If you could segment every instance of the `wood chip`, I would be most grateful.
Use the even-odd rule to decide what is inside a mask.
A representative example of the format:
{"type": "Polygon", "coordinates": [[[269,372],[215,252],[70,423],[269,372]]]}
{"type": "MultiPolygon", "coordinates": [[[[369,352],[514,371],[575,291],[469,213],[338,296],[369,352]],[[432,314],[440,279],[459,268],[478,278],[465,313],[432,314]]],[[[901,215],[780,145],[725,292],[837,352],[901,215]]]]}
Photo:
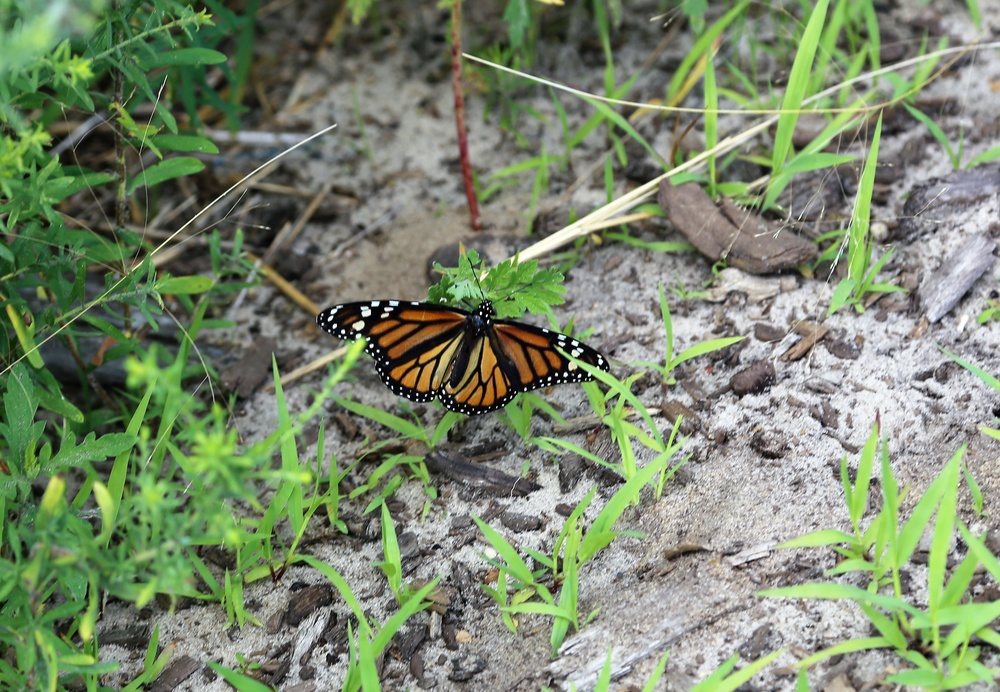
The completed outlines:
{"type": "Polygon", "coordinates": [[[732,267],[754,274],[765,274],[792,270],[815,259],[818,254],[817,247],[811,242],[795,235],[778,222],[766,219],[725,199],[718,208],[698,184],[690,183],[675,187],[666,179],[660,183],[658,201],[671,222],[704,256],[713,262],[723,259],[732,267]]]}
{"type": "Polygon", "coordinates": [[[757,340],[765,343],[780,342],[786,335],[787,331],[766,323],[759,322],[754,325],[754,335],[757,340]]]}
{"type": "Polygon", "coordinates": [[[737,553],[723,558],[722,562],[732,567],[737,567],[750,562],[762,559],[768,556],[774,547],[775,543],[771,542],[762,544],[748,548],[737,553]]]}
{"type": "Polygon", "coordinates": [[[776,379],[776,372],[772,360],[761,360],[754,363],[735,374],[730,379],[730,385],[734,393],[738,396],[743,396],[747,394],[759,394],[769,389],[776,379]]]}
{"type": "Polygon", "coordinates": [[[285,621],[291,626],[296,627],[307,617],[315,611],[333,603],[333,592],[331,587],[325,584],[318,584],[305,587],[293,593],[286,612],[285,621]]]}
{"type": "Polygon", "coordinates": [[[504,512],[500,516],[500,522],[507,528],[516,533],[531,531],[536,531],[542,528],[542,521],[538,516],[513,512],[509,510],[504,512]]]}
{"type": "Polygon", "coordinates": [[[514,477],[484,465],[474,464],[460,456],[436,449],[425,457],[426,465],[430,470],[471,486],[475,486],[498,495],[516,497],[524,497],[542,487],[538,484],[523,477],[514,477]]]}
{"type": "Polygon", "coordinates": [[[795,325],[794,331],[805,337],[782,354],[779,359],[786,361],[795,361],[800,359],[806,355],[830,330],[821,324],[803,321],[795,325]]]}
{"type": "Polygon", "coordinates": [[[220,386],[226,391],[235,392],[239,399],[246,399],[259,389],[265,381],[269,381],[272,376],[271,363],[271,356],[278,346],[274,338],[263,337],[258,339],[248,348],[244,352],[238,361],[225,369],[220,376],[220,386]]]}
{"type": "Polygon", "coordinates": [[[837,358],[845,360],[857,360],[860,356],[862,352],[864,342],[863,337],[859,336],[855,339],[846,339],[826,340],[825,344],[828,351],[837,358]]]}
{"type": "Polygon", "coordinates": [[[202,663],[188,655],[182,655],[178,657],[173,658],[156,680],[149,688],[150,692],[170,692],[174,690],[196,672],[202,668],[202,663]]]}
{"type": "Polygon", "coordinates": [[[681,435],[689,436],[704,429],[703,423],[700,417],[691,409],[678,400],[668,399],[664,403],[661,409],[661,413],[672,425],[676,423],[678,418],[683,417],[680,428],[681,435]]]}
{"type": "Polygon", "coordinates": [[[898,228],[898,232],[889,240],[900,239],[907,240],[919,234],[936,230],[942,219],[949,216],[941,210],[948,207],[967,208],[994,195],[1000,186],[1000,163],[976,166],[972,169],[956,171],[944,177],[932,179],[914,186],[908,195],[903,208],[904,219],[898,228]]]}
{"type": "Polygon", "coordinates": [[[687,554],[699,552],[703,552],[707,550],[704,546],[697,544],[691,544],[683,543],[672,547],[664,549],[662,555],[663,559],[668,561],[687,554]]]}
{"type": "Polygon", "coordinates": [[[928,320],[932,323],[936,322],[953,309],[980,277],[993,265],[996,243],[984,233],[979,233],[967,239],[945,259],[941,266],[925,280],[919,291],[921,302],[928,320]]]}
{"type": "Polygon", "coordinates": [[[741,293],[747,296],[747,303],[752,304],[760,303],[781,293],[794,291],[799,284],[793,276],[765,278],[751,275],[734,267],[728,267],[719,272],[717,279],[710,288],[704,291],[705,299],[710,302],[724,302],[732,293],[741,293]]]}

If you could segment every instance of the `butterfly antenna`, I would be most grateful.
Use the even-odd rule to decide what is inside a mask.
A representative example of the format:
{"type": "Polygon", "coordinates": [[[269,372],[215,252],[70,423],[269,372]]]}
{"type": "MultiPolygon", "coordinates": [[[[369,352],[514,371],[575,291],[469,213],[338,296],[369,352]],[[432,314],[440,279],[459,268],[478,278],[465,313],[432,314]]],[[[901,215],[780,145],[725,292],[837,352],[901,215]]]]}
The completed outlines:
{"type": "MultiPolygon", "coordinates": [[[[481,302],[487,300],[487,295],[482,286],[480,278],[480,273],[473,264],[467,253],[463,252],[463,256],[469,264],[470,269],[481,295],[481,302]]],[[[483,279],[488,273],[489,269],[484,269],[482,273],[483,279]]],[[[485,261],[481,259],[481,268],[485,263],[485,261]]]]}

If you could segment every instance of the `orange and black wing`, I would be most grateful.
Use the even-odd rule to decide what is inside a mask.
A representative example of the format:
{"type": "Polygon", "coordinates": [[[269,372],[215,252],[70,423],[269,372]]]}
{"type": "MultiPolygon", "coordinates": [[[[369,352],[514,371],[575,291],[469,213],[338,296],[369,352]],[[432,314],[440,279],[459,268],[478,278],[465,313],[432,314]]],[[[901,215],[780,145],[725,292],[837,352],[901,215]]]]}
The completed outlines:
{"type": "Polygon", "coordinates": [[[494,321],[480,337],[467,339],[458,355],[455,368],[440,394],[442,402],[449,409],[472,415],[483,413],[502,407],[520,393],[551,385],[592,380],[591,376],[565,355],[607,371],[609,363],[599,352],[569,336],[530,325],[512,321],[494,321]]]}
{"type": "Polygon", "coordinates": [[[436,397],[449,376],[453,363],[466,341],[466,323],[469,313],[451,308],[432,304],[391,300],[346,303],[323,311],[316,317],[319,326],[334,336],[347,340],[367,338],[366,352],[374,358],[378,374],[387,387],[396,394],[418,402],[430,401],[436,397]]]}

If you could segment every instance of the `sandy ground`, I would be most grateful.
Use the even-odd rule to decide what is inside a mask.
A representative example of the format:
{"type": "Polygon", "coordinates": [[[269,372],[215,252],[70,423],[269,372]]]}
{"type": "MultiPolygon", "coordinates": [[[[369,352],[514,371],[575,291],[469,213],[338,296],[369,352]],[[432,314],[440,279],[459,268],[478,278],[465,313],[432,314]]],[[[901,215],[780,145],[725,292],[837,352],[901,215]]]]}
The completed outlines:
{"type": "MultiPolygon", "coordinates": [[[[514,635],[476,584],[487,577],[486,544],[468,517],[485,516],[516,545],[547,550],[563,523],[557,504],[575,505],[597,482],[599,494],[586,516],[593,517],[616,486],[585,474],[571,491],[560,492],[559,460],[523,444],[492,414],[464,422],[456,452],[497,445],[503,453],[485,463],[517,477],[525,465],[541,489],[523,498],[490,495],[443,478],[426,517],[421,484],[412,480],[393,496],[397,534],[407,534],[409,579],[439,576],[454,596],[445,617],[419,615],[403,630],[411,636],[431,627],[415,651],[385,658],[385,689],[418,688],[411,659],[423,662],[422,685],[442,689],[589,689],[609,649],[622,676],[616,688],[641,687],[660,655],[669,650],[668,689],[685,690],[738,651],[747,661],[781,648],[786,652],[747,689],[791,689],[795,680],[784,667],[821,648],[869,633],[869,624],[852,605],[760,598],[760,589],[816,580],[835,563],[830,551],[773,549],[778,543],[819,528],[849,528],[837,471],[844,454],[853,462],[880,415],[898,479],[917,496],[962,443],[990,508],[1000,501],[999,449],[976,429],[993,421],[997,395],[938,351],[938,344],[1000,374],[1000,325],[974,321],[998,286],[991,268],[945,318],[927,326],[916,292],[885,297],[861,315],[848,308],[825,318],[834,282],[795,276],[792,288],[756,304],[735,293],[722,303],[671,297],[678,349],[718,335],[749,335],[742,350],[728,362],[705,357],[682,369],[683,382],[665,392],[654,376],[641,379],[635,392],[653,412],[671,398],[695,410],[703,425],[683,446],[691,459],[657,502],[649,497],[622,517],[620,529],[645,533],[646,539],[620,538],[583,569],[580,612],[601,611],[550,660],[548,620],[526,617],[514,635]],[[734,372],[760,359],[775,362],[777,382],[761,394],[704,396],[722,389],[734,372]],[[799,338],[792,329],[802,319],[823,323],[830,335],[799,361],[777,359],[799,338]],[[540,529],[516,533],[499,522],[503,511],[540,518],[540,529]],[[786,335],[776,343],[754,337],[761,323],[786,335]]],[[[452,106],[442,43],[429,60],[414,48],[414,36],[388,36],[375,47],[357,45],[320,54],[299,71],[293,89],[303,107],[287,119],[315,129],[337,121],[336,133],[287,161],[279,175],[310,191],[330,182],[358,199],[332,220],[311,223],[292,251],[312,263],[298,287],[323,307],[348,300],[426,297],[426,261],[437,248],[460,239],[499,260],[524,245],[530,182],[501,191],[483,207],[490,241],[470,235],[456,160],[452,106]],[[379,222],[377,229],[342,249],[345,240],[379,222]]],[[[173,643],[175,659],[190,657],[193,673],[170,686],[177,690],[228,689],[202,666],[209,660],[235,667],[237,654],[279,670],[281,690],[339,689],[346,660],[345,632],[350,610],[337,596],[293,626],[285,614],[306,587],[328,588],[322,574],[296,566],[275,585],[268,580],[247,587],[248,608],[265,626],[224,630],[225,612],[215,605],[134,613],[111,603],[102,624],[106,634],[134,624],[161,626],[161,641],[173,643]]],[[[566,281],[570,303],[555,314],[593,332],[588,342],[610,355],[619,378],[641,369],[636,362],[662,359],[664,349],[656,284],[698,289],[713,279],[709,262],[689,254],[663,254],[610,242],[589,247],[566,281]]],[[[967,158],[998,144],[1000,59],[985,49],[929,87],[927,95],[954,104],[954,113],[937,119],[955,139],[964,131],[967,158]]],[[[971,202],[933,209],[938,228],[899,242],[885,278],[918,286],[971,233],[997,234],[998,195],[990,194],[971,202]]],[[[300,364],[339,345],[266,284],[253,292],[234,316],[246,330],[228,335],[241,347],[258,335],[275,337],[280,361],[300,364]]],[[[343,536],[317,520],[307,550],[341,571],[372,618],[384,621],[395,603],[375,562],[381,559],[377,516],[363,529],[343,536]]],[[[472,160],[481,177],[533,155],[562,148],[549,96],[529,90],[519,97],[549,119],[520,121],[531,148],[522,148],[483,113],[482,96],[470,94],[468,123],[472,160]]],[[[882,191],[874,216],[895,229],[904,218],[903,202],[916,183],[950,173],[951,163],[922,127],[911,121],[884,135],[881,160],[900,169],[882,191]]],[[[901,664],[894,656],[868,653],[818,665],[810,674],[811,689],[851,690],[875,682],[901,664]]],[[[542,41],[537,72],[600,93],[603,67],[599,52],[542,41]]],[[[619,83],[639,67],[663,34],[648,12],[631,8],[615,54],[619,83]]],[[[248,442],[263,438],[277,425],[274,396],[260,391],[242,404],[234,422],[248,442]]],[[[634,98],[649,98],[661,91],[688,44],[683,34],[670,44],[636,86],[634,98]]],[[[391,410],[397,403],[365,361],[338,393],[391,410]]],[[[330,403],[327,438],[341,466],[353,462],[365,439],[337,423],[330,403]]],[[[567,417],[587,413],[586,398],[578,386],[563,386],[543,395],[567,417]]],[[[584,214],[604,200],[600,172],[571,197],[570,206],[584,214]]],[[[939,23],[955,40],[972,41],[977,35],[955,2],[939,23]]],[[[603,134],[595,134],[574,153],[573,171],[580,172],[604,154],[603,134]]],[[[292,411],[302,411],[322,383],[318,374],[286,391],[292,411]]],[[[141,665],[143,649],[104,645],[103,653],[124,662],[121,681],[141,665]]],[[[658,152],[670,151],[673,124],[665,119],[642,128],[658,152]]],[[[945,8],[896,9],[891,20],[906,31],[945,8]]],[[[664,221],[633,228],[642,240],[681,240],[664,221]]],[[[996,529],[996,519],[973,516],[964,495],[962,516],[977,532],[996,529]]],[[[590,107],[566,95],[561,100],[574,123],[589,116],[590,107]]],[[[910,596],[920,602],[924,568],[913,565],[910,596]]],[[[555,199],[576,176],[558,174],[545,201],[555,199]]],[[[344,508],[363,528],[363,501],[344,508]]],[[[830,208],[828,219],[849,214],[848,199],[830,208]]],[[[983,17],[997,16],[998,2],[983,2],[983,17]]],[[[440,409],[421,407],[424,421],[437,421],[440,409]]],[[[534,433],[551,434],[550,422],[537,418],[534,433]]],[[[352,477],[356,482],[375,464],[366,460],[352,477]]],[[[312,441],[304,438],[300,450],[311,459],[312,441]]],[[[619,194],[631,184],[621,175],[619,194]]]]}

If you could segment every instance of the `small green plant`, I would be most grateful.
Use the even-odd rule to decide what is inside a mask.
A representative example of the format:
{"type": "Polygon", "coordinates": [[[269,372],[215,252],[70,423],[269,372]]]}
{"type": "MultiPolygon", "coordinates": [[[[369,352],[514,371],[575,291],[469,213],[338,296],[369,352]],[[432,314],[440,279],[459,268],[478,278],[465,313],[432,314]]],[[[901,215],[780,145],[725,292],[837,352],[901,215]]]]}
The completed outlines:
{"type": "Polygon", "coordinates": [[[399,545],[393,521],[387,506],[383,501],[381,513],[382,541],[384,560],[375,564],[385,575],[390,589],[396,597],[398,604],[403,605],[414,595],[414,591],[402,581],[403,570],[399,545]]]}
{"type": "Polygon", "coordinates": [[[671,292],[681,301],[687,301],[693,299],[703,299],[709,296],[709,292],[702,290],[689,290],[684,284],[678,275],[675,275],[676,285],[670,288],[671,292]]]}
{"type": "Polygon", "coordinates": [[[662,375],[664,384],[672,386],[677,383],[672,373],[678,366],[691,359],[724,349],[743,340],[744,336],[718,338],[696,344],[676,354],[675,349],[672,319],[662,284],[658,288],[662,318],[665,332],[666,353],[663,365],[657,363],[642,361],[638,364],[653,368],[662,375]]]}
{"type": "MultiPolygon", "coordinates": [[[[964,134],[960,129],[958,136],[959,140],[957,150],[952,147],[947,135],[938,124],[931,119],[928,115],[908,104],[904,103],[904,106],[913,118],[927,127],[934,138],[943,148],[952,164],[953,168],[957,170],[963,168],[962,161],[965,143],[964,134]]],[[[979,164],[991,162],[1000,158],[1000,147],[993,147],[978,155],[965,164],[964,168],[973,168],[979,164]]]]}
{"type": "MultiPolygon", "coordinates": [[[[448,433],[462,418],[461,414],[449,411],[445,413],[433,428],[425,428],[411,410],[408,414],[412,420],[355,401],[334,397],[335,401],[347,410],[376,422],[396,432],[398,436],[380,440],[367,448],[357,462],[369,456],[379,454],[383,448],[396,446],[401,442],[415,441],[425,445],[428,450],[433,450],[445,439],[448,433]]],[[[425,512],[429,510],[429,502],[438,496],[424,460],[424,454],[392,453],[385,457],[349,495],[351,499],[375,493],[364,510],[365,514],[372,512],[401,487],[406,476],[420,479],[426,495],[425,512]]]]}
{"type": "MultiPolygon", "coordinates": [[[[735,669],[740,659],[739,655],[735,654],[724,662],[710,675],[692,688],[690,692],[732,692],[749,683],[751,679],[774,661],[783,652],[779,650],[762,657],[739,669],[735,669]]],[[[799,689],[803,689],[800,685],[799,689]]]]}
{"type": "MultiPolygon", "coordinates": [[[[342,533],[346,533],[346,527],[338,516],[340,498],[339,483],[350,469],[336,474],[336,458],[331,461],[333,468],[328,476],[323,474],[325,439],[324,426],[320,426],[317,442],[315,465],[312,469],[300,460],[295,441],[306,422],[318,415],[333,389],[345,378],[363,350],[362,344],[352,344],[325,384],[324,389],[305,412],[293,420],[289,414],[276,363],[272,363],[279,427],[276,432],[250,450],[250,456],[264,455],[276,445],[280,448],[281,466],[273,479],[275,489],[262,515],[246,523],[246,529],[231,545],[237,556],[235,570],[227,576],[221,589],[230,619],[241,626],[250,619],[243,610],[242,585],[266,578],[280,578],[288,568],[302,560],[298,548],[316,512],[323,507],[327,509],[328,521],[342,533]],[[280,543],[278,526],[286,520],[293,540],[287,545],[280,543]]],[[[208,584],[217,583],[205,568],[203,577],[208,584]]]]}
{"type": "Polygon", "coordinates": [[[535,444],[536,440],[531,436],[532,422],[536,410],[542,410],[549,419],[558,424],[565,424],[565,420],[550,404],[540,397],[531,393],[525,393],[506,406],[500,416],[501,421],[521,438],[522,442],[529,444],[535,444]]]}
{"type": "Polygon", "coordinates": [[[487,560],[499,571],[496,587],[482,586],[499,606],[505,623],[512,631],[517,632],[517,614],[533,614],[553,617],[553,626],[550,640],[552,657],[556,656],[571,627],[576,630],[597,616],[598,610],[591,611],[581,622],[578,606],[580,569],[620,535],[642,537],[635,532],[614,530],[615,523],[656,475],[664,472],[667,459],[662,459],[657,463],[649,463],[618,489],[586,530],[582,524],[582,517],[595,496],[596,487],[579,503],[567,519],[548,556],[532,549],[525,550],[541,568],[532,570],[516,548],[494,529],[477,517],[472,517],[502,561],[487,560]],[[558,585],[558,597],[552,592],[558,585]]]}
{"type": "MultiPolygon", "coordinates": [[[[653,453],[654,458],[646,464],[661,467],[661,473],[656,485],[656,498],[661,497],[666,481],[685,463],[686,457],[671,467],[667,462],[679,453],[684,441],[676,439],[682,420],[678,418],[666,441],[645,405],[631,391],[631,386],[641,373],[634,374],[624,381],[584,363],[580,365],[609,388],[603,395],[594,383],[586,383],[585,387],[593,410],[598,418],[608,429],[620,452],[621,460],[619,464],[614,464],[572,442],[558,438],[546,437],[535,438],[535,442],[540,448],[554,453],[569,452],[577,454],[620,475],[627,481],[631,481],[639,472],[635,443],[653,453]],[[648,431],[644,430],[629,420],[633,413],[638,414],[648,431]]],[[[638,503],[638,494],[631,500],[638,503]]]]}
{"type": "MultiPolygon", "coordinates": [[[[741,668],[735,669],[741,657],[736,654],[724,662],[709,676],[691,688],[692,692],[733,692],[750,682],[753,677],[762,671],[776,659],[782,652],[778,651],[762,657],[741,668]]],[[[643,692],[653,692],[663,687],[660,683],[669,657],[668,650],[661,657],[642,689],[643,692]]],[[[605,663],[597,677],[594,688],[595,692],[610,692],[612,688],[612,651],[609,650],[605,663]]],[[[798,689],[807,689],[800,686],[798,689]]]]}
{"type": "Polygon", "coordinates": [[[1000,299],[989,298],[986,302],[988,306],[977,316],[977,323],[982,325],[993,320],[1000,320],[1000,299]]]}
{"type": "MultiPolygon", "coordinates": [[[[243,665],[243,661],[241,661],[240,670],[234,670],[213,661],[210,661],[206,664],[238,692],[270,692],[272,688],[253,677],[247,674],[247,667],[243,665]]],[[[252,664],[257,666],[259,669],[259,664],[252,664]]],[[[238,659],[243,657],[238,655],[238,659]]]]}
{"type": "MultiPolygon", "coordinates": [[[[996,391],[1000,393],[1000,379],[987,372],[979,366],[965,359],[938,346],[939,350],[967,370],[975,375],[983,382],[996,391]]],[[[992,438],[1000,440],[1000,429],[983,425],[984,426],[980,426],[980,431],[992,438]]]]}
{"type": "Polygon", "coordinates": [[[826,153],[822,150],[834,135],[850,122],[854,115],[846,114],[837,120],[809,145],[796,154],[792,145],[793,135],[808,94],[818,92],[822,86],[821,80],[826,79],[826,71],[814,63],[821,42],[829,4],[828,0],[822,0],[812,6],[806,25],[795,49],[795,55],[782,101],[780,106],[770,164],[772,172],[767,191],[761,203],[762,210],[771,210],[779,196],[791,181],[792,176],[796,173],[834,166],[850,158],[826,153]]]}
{"type": "Polygon", "coordinates": [[[435,578],[419,590],[412,592],[400,605],[399,610],[380,626],[370,620],[347,581],[331,566],[311,556],[305,556],[304,561],[329,579],[353,613],[357,622],[357,633],[349,620],[348,627],[349,654],[348,669],[342,689],[348,692],[355,692],[360,689],[371,690],[379,689],[379,660],[395,636],[408,619],[432,605],[428,597],[436,588],[440,578],[435,578]]]}
{"type": "Polygon", "coordinates": [[[145,653],[143,669],[128,685],[123,688],[121,692],[137,692],[145,686],[154,682],[165,668],[171,657],[174,648],[169,646],[160,651],[159,644],[159,625],[155,625],[145,653]]]}
{"type": "Polygon", "coordinates": [[[849,230],[845,239],[848,255],[848,276],[840,281],[834,291],[827,314],[831,315],[845,305],[853,305],[858,312],[864,312],[864,298],[871,293],[906,292],[903,288],[891,284],[875,282],[877,276],[892,254],[892,248],[872,264],[875,240],[870,235],[870,222],[871,200],[874,185],[881,131],[882,119],[880,115],[874,130],[870,150],[859,183],[849,230]]]}
{"type": "Polygon", "coordinates": [[[901,517],[901,504],[906,492],[901,492],[892,471],[887,447],[876,424],[860,456],[854,485],[850,480],[846,458],[841,463],[841,475],[852,531],[820,530],[785,543],[782,548],[832,547],[842,558],[829,576],[859,573],[869,582],[866,589],[839,582],[825,582],[763,591],[762,596],[829,599],[853,601],[865,615],[878,634],[837,644],[798,662],[802,670],[835,655],[874,649],[890,649],[911,667],[888,676],[887,682],[933,690],[952,689],[977,682],[990,682],[1000,671],[987,668],[980,660],[981,647],[974,645],[976,638],[994,647],[1000,645],[1000,634],[993,628],[1000,615],[1000,601],[977,603],[969,599],[969,590],[976,571],[983,568],[995,578],[1000,577],[1000,562],[972,532],[957,519],[959,489],[965,446],[956,452],[914,506],[908,519],[901,517]],[[927,603],[914,604],[903,587],[903,571],[916,572],[910,560],[927,530],[931,533],[926,573],[927,603]],[[877,457],[881,468],[882,507],[866,528],[863,523],[877,457]],[[956,531],[969,550],[951,569],[947,568],[956,531]]]}
{"type": "MultiPolygon", "coordinates": [[[[38,3],[16,0],[5,4],[0,31],[0,258],[0,317],[8,328],[0,330],[0,392],[5,412],[0,431],[0,659],[0,689],[98,689],[101,677],[119,666],[99,649],[96,625],[103,597],[117,598],[141,608],[157,595],[222,601],[231,623],[255,622],[243,604],[243,585],[295,553],[275,557],[273,524],[286,516],[295,520],[296,545],[313,510],[302,496],[309,480],[287,453],[292,420],[266,442],[244,451],[194,341],[207,329],[234,326],[209,316],[209,310],[248,284],[238,231],[226,250],[218,233],[206,235],[212,276],[169,276],[153,263],[154,246],[139,232],[127,227],[127,207],[152,218],[162,184],[204,168],[190,153],[218,154],[212,140],[180,128],[172,107],[178,102],[196,123],[199,109],[210,103],[224,112],[235,128],[238,102],[252,60],[254,17],[238,16],[215,2],[216,17],[172,2],[59,5],[40,13],[38,3]],[[115,164],[90,171],[81,150],[65,164],[48,133],[53,126],[99,114],[112,125],[115,164]],[[55,376],[40,347],[58,341],[77,362],[82,398],[55,376]],[[67,223],[82,192],[108,202],[103,211],[110,227],[99,230],[67,223]],[[200,556],[205,546],[234,547],[239,568],[219,575],[200,556]],[[145,331],[160,331],[167,305],[173,306],[179,342],[170,348],[140,338],[145,331]],[[262,525],[247,516],[263,510],[256,498],[260,485],[279,485],[282,499],[262,525]],[[121,364],[127,380],[118,390],[102,386],[94,370],[121,364]],[[225,98],[205,81],[210,64],[228,78],[225,98]],[[235,70],[212,46],[236,38],[235,70]],[[155,161],[144,169],[128,160],[136,152],[151,152],[155,161]],[[283,470],[272,472],[268,461],[283,446],[283,470]],[[83,350],[89,339],[103,343],[96,356],[83,350]],[[106,275],[103,288],[91,278],[106,275]],[[46,488],[40,499],[32,487],[46,488]]],[[[158,655],[158,629],[149,643],[143,672],[125,689],[151,684],[169,659],[171,646],[158,655]]]]}
{"type": "Polygon", "coordinates": [[[435,270],[442,274],[440,281],[428,290],[429,302],[468,306],[476,305],[486,298],[492,302],[499,318],[520,317],[525,311],[551,316],[551,306],[563,303],[563,276],[556,268],[539,269],[537,260],[520,262],[515,259],[505,261],[487,270],[485,264],[476,251],[469,249],[456,268],[445,268],[436,263],[435,270]]]}

